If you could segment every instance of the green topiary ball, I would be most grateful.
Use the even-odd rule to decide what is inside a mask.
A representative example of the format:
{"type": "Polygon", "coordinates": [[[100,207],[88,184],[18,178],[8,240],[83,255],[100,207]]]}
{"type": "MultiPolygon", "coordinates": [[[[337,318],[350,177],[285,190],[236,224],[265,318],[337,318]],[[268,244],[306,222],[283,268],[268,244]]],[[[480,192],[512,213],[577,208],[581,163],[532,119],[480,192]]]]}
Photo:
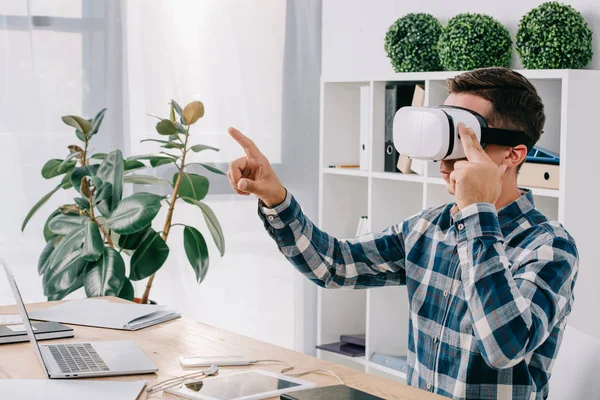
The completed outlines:
{"type": "Polygon", "coordinates": [[[438,47],[441,64],[446,70],[455,71],[461,71],[487,67],[509,67],[511,59],[512,41],[508,30],[499,22],[488,15],[465,13],[454,16],[444,28],[439,40],[438,47]]]}
{"type": "Polygon", "coordinates": [[[516,49],[521,58],[524,67],[530,69],[560,69],[564,68],[577,69],[585,67],[590,61],[592,57],[592,33],[582,15],[571,6],[552,2],[547,2],[532,10],[521,18],[516,37],[516,49]]]}
{"type": "Polygon", "coordinates": [[[441,70],[437,49],[437,45],[438,39],[442,31],[442,27],[438,20],[430,14],[422,13],[412,13],[404,16],[395,21],[390,27],[385,37],[384,45],[387,55],[391,60],[393,68],[397,72],[437,71],[441,70]]]}

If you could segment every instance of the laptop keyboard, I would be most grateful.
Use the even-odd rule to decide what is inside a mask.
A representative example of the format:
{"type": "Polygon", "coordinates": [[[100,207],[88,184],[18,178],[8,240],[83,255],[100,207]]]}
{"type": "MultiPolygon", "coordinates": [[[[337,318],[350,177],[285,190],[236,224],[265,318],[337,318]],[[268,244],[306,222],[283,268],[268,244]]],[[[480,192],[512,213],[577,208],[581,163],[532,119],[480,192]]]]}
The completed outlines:
{"type": "Polygon", "coordinates": [[[94,372],[109,371],[109,369],[103,360],[89,343],[82,344],[69,344],[47,345],[53,357],[58,364],[63,373],[86,372],[94,372]]]}

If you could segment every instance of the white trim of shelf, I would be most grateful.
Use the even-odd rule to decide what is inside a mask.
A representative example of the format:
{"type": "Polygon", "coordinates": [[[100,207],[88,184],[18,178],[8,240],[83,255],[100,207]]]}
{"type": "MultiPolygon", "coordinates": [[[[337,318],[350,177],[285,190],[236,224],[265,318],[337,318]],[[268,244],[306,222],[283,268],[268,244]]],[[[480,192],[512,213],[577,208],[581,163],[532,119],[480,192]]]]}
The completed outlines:
{"type": "Polygon", "coordinates": [[[369,177],[369,171],[352,168],[322,168],[322,174],[333,175],[353,176],[362,177],[369,177]]]}
{"type": "Polygon", "coordinates": [[[376,369],[382,372],[401,378],[405,380],[407,379],[406,373],[387,367],[371,361],[366,361],[365,364],[367,367],[376,369]]]}
{"type": "Polygon", "coordinates": [[[365,356],[361,356],[353,357],[342,354],[329,351],[321,349],[316,349],[318,358],[323,358],[323,354],[327,353],[325,354],[331,355],[331,358],[340,358],[351,362],[354,363],[365,366],[370,363],[370,362],[366,360],[365,356]]]}
{"type": "MultiPolygon", "coordinates": [[[[321,81],[324,83],[357,83],[378,82],[401,81],[443,81],[466,71],[437,71],[435,72],[418,72],[396,73],[388,74],[375,77],[369,77],[369,79],[358,79],[354,76],[340,76],[332,77],[322,76],[321,81]]],[[[519,69],[514,70],[529,79],[552,79],[585,78],[587,79],[600,77],[600,71],[595,70],[542,69],[538,70],[519,69]]]]}
{"type": "MultiPolygon", "coordinates": [[[[322,168],[322,174],[333,175],[351,176],[362,177],[371,177],[374,179],[381,179],[411,182],[428,183],[438,185],[444,185],[446,184],[442,177],[429,177],[413,174],[405,174],[389,172],[372,172],[356,169],[334,168],[322,168]]],[[[559,198],[560,196],[560,189],[551,189],[527,187],[522,187],[531,191],[533,195],[546,197],[559,198]]]]}

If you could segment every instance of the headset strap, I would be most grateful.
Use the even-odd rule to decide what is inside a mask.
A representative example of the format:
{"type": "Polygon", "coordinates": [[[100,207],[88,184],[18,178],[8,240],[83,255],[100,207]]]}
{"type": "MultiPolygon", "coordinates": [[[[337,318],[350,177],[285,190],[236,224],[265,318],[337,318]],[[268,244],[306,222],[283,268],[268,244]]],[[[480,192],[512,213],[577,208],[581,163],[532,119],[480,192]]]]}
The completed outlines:
{"type": "Polygon", "coordinates": [[[506,129],[485,127],[481,127],[481,142],[485,144],[494,144],[514,147],[520,144],[524,144],[529,152],[534,144],[532,139],[526,135],[523,131],[510,130],[506,129]]]}

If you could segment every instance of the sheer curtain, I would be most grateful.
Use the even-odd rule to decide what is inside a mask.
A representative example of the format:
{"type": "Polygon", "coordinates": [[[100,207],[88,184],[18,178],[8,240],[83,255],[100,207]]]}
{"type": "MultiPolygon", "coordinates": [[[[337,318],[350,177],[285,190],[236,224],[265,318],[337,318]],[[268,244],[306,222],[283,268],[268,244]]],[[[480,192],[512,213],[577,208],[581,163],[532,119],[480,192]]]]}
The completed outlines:
{"type": "MultiPolygon", "coordinates": [[[[45,181],[41,175],[41,168],[48,159],[63,158],[69,153],[67,146],[78,142],[70,128],[62,123],[60,116],[71,114],[89,116],[103,107],[108,107],[103,132],[95,142],[97,151],[123,146],[121,111],[120,68],[111,57],[119,52],[120,41],[117,20],[118,11],[112,3],[81,0],[59,0],[50,2],[42,0],[12,0],[0,2],[0,144],[2,193],[0,200],[0,256],[5,258],[11,266],[27,301],[45,301],[40,278],[37,273],[37,259],[44,245],[42,227],[48,215],[60,205],[72,202],[73,195],[61,190],[33,217],[25,231],[21,234],[21,224],[29,209],[44,195],[57,185],[60,178],[45,181]]],[[[0,279],[0,303],[4,304],[14,302],[3,275],[0,279]]]]}
{"type": "MultiPolygon", "coordinates": [[[[41,230],[48,214],[59,205],[72,202],[71,195],[60,192],[33,217],[23,235],[19,229],[30,207],[57,184],[41,178],[40,170],[47,159],[64,157],[73,138],[70,128],[62,124],[60,116],[70,114],[90,116],[103,107],[108,107],[101,134],[96,137],[97,152],[121,147],[126,156],[157,151],[157,147],[139,141],[153,134],[155,122],[147,113],[167,116],[169,99],[176,99],[183,105],[192,100],[203,100],[207,115],[194,127],[193,141],[221,148],[219,153],[200,152],[198,161],[216,162],[221,168],[243,152],[227,135],[226,128],[234,125],[250,136],[271,160],[284,183],[301,202],[307,215],[316,219],[317,203],[321,1],[307,0],[129,0],[115,1],[71,0],[16,0],[0,3],[0,79],[5,89],[0,94],[0,157],[4,195],[1,199],[0,253],[12,266],[26,301],[45,301],[35,266],[44,243],[41,230]]],[[[185,316],[290,348],[309,351],[313,349],[316,291],[286,262],[264,230],[256,214],[256,199],[234,195],[226,179],[199,168],[196,172],[209,176],[211,189],[206,201],[212,207],[224,228],[227,254],[220,258],[198,209],[184,204],[177,205],[174,220],[195,225],[205,234],[210,252],[210,269],[204,283],[197,285],[183,249],[181,229],[174,228],[169,236],[170,256],[156,278],[150,298],[179,309],[185,316]]],[[[170,179],[175,171],[169,165],[143,172],[170,179]]],[[[0,305],[13,301],[4,279],[0,275],[0,305]]],[[[136,295],[141,295],[145,281],[136,284],[136,295]]],[[[81,290],[68,297],[84,297],[81,290]]],[[[158,215],[157,223],[164,221],[164,215],[158,215]]],[[[145,186],[128,190],[149,190],[145,186]]]]}

